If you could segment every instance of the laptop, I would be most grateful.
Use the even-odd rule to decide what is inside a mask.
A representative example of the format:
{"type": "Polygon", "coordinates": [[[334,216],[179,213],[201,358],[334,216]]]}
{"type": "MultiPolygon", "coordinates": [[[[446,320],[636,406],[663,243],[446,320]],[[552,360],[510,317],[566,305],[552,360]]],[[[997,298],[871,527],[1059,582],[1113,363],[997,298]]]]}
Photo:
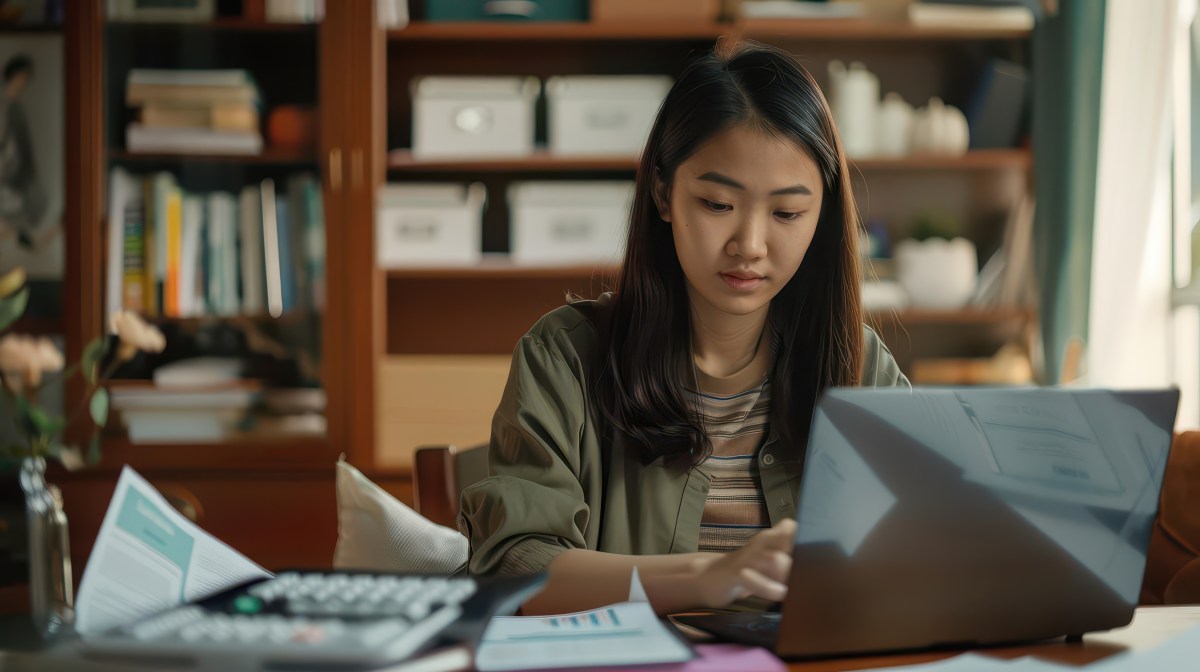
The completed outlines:
{"type": "Polygon", "coordinates": [[[971,647],[1071,636],[1128,625],[1136,608],[1178,405],[1179,390],[975,389],[837,389],[826,392],[816,405],[802,481],[789,592],[777,613],[745,612],[678,616],[677,621],[730,640],[765,646],[786,658],[875,653],[934,647],[971,647]]]}

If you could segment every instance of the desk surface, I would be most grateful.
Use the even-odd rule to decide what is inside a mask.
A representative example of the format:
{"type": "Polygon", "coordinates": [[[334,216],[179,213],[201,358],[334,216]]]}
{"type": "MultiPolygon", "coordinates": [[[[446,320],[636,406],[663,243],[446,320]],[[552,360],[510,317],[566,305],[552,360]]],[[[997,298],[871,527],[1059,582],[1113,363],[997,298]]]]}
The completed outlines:
{"type": "MultiPolygon", "coordinates": [[[[1128,627],[1112,631],[1085,635],[1082,643],[1068,644],[1061,641],[1042,644],[979,650],[974,652],[1006,659],[1032,656],[1053,662],[1070,665],[1085,665],[1124,651],[1152,648],[1174,635],[1194,626],[1200,625],[1200,606],[1182,607],[1144,607],[1137,610],[1133,623],[1128,627]]],[[[871,657],[847,658],[788,664],[790,672],[828,672],[867,669],[930,662],[957,655],[957,651],[871,657]]]]}
{"type": "MultiPolygon", "coordinates": [[[[1200,625],[1200,605],[1188,607],[1150,607],[1138,609],[1132,624],[1124,629],[1087,635],[1081,644],[1053,643],[991,649],[976,652],[1003,658],[1015,658],[1030,655],[1050,661],[1072,665],[1084,665],[1126,650],[1151,648],[1190,627],[1200,625]]],[[[0,632],[9,636],[0,638],[0,654],[0,671],[39,670],[45,672],[117,672],[123,668],[106,665],[84,663],[74,658],[35,653],[25,646],[14,646],[19,624],[10,617],[0,618],[0,632]]],[[[941,652],[873,657],[847,658],[788,664],[790,672],[828,672],[863,669],[929,662],[953,656],[956,652],[941,652]]]]}

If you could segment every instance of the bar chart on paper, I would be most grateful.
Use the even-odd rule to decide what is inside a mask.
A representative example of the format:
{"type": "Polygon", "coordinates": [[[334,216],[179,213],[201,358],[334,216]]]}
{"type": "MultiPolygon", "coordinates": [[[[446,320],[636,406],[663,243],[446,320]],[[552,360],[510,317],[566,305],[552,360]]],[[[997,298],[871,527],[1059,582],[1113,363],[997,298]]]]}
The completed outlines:
{"type": "Polygon", "coordinates": [[[693,651],[668,629],[657,617],[647,602],[633,602],[613,605],[589,611],[546,617],[504,617],[494,619],[485,634],[476,662],[477,668],[482,672],[500,672],[504,670],[658,664],[684,662],[694,657],[693,651]]]}

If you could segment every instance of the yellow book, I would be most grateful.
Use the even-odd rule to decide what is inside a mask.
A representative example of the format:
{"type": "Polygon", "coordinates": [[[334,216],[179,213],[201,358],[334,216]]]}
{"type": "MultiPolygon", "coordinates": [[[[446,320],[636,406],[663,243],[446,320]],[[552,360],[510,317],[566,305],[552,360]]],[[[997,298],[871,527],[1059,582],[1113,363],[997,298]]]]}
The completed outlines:
{"type": "Polygon", "coordinates": [[[182,316],[180,300],[181,294],[180,278],[182,251],[182,194],[177,187],[171,189],[167,197],[167,219],[166,223],[167,245],[166,272],[164,282],[164,295],[163,300],[164,314],[169,317],[178,317],[182,316]]]}
{"type": "Polygon", "coordinates": [[[148,128],[206,128],[210,129],[255,132],[259,130],[260,124],[259,113],[252,104],[220,104],[191,106],[150,104],[141,109],[139,119],[142,125],[148,128]]]}

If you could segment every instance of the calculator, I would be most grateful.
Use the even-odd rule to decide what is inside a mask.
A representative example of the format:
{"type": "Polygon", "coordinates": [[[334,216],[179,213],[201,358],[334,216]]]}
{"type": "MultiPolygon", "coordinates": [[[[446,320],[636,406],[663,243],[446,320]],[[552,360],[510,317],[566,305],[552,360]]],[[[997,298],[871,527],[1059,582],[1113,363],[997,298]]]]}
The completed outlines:
{"type": "Polygon", "coordinates": [[[465,645],[474,651],[491,617],[510,614],[545,585],[545,573],[516,577],[486,577],[396,574],[320,570],[288,572],[244,583],[197,602],[181,605],[97,635],[83,637],[80,645],[85,657],[183,665],[211,664],[227,658],[261,667],[367,669],[407,659],[437,645],[465,645]]]}

